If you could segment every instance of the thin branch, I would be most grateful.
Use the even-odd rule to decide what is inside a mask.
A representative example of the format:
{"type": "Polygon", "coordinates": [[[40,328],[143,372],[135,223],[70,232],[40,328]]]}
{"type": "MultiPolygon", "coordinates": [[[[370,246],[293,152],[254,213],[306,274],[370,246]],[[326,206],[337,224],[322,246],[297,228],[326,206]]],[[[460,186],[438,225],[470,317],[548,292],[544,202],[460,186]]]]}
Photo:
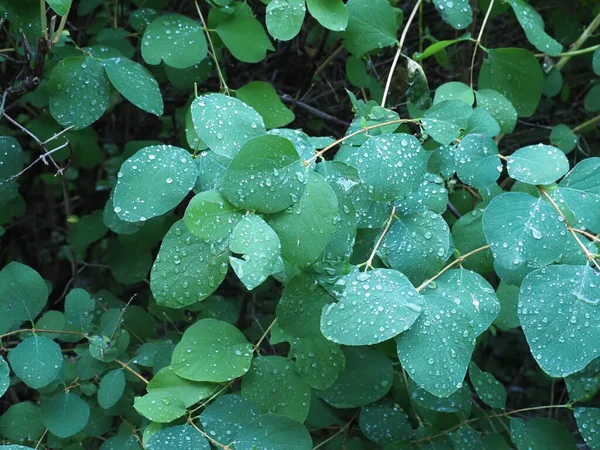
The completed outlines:
{"type": "Polygon", "coordinates": [[[387,221],[384,229],[374,247],[368,259],[365,264],[365,272],[368,268],[372,267],[372,263],[376,255],[376,253],[382,242],[390,227],[396,212],[396,206],[394,205],[387,221]]]}
{"type": "Polygon", "coordinates": [[[257,353],[259,351],[260,347],[261,344],[268,334],[276,322],[277,320],[277,318],[275,318],[269,326],[264,332],[263,334],[255,346],[254,345],[254,349],[257,353]]]}
{"type": "Polygon", "coordinates": [[[35,165],[40,161],[44,161],[47,165],[45,158],[62,149],[70,145],[68,141],[66,143],[56,148],[41,155],[26,167],[18,173],[12,176],[5,181],[8,182],[13,180],[19,177],[28,170],[35,165]]]}
{"type": "Polygon", "coordinates": [[[232,449],[228,446],[221,443],[217,441],[195,425],[191,418],[188,417],[187,421],[193,428],[212,443],[217,446],[223,449],[224,450],[229,450],[232,449]]]}
{"type": "Polygon", "coordinates": [[[113,360],[123,368],[127,370],[147,385],[150,382],[140,374],[131,368],[128,364],[123,362],[118,359],[113,360]]]}
{"type": "Polygon", "coordinates": [[[291,104],[299,107],[311,113],[316,116],[343,126],[348,127],[350,126],[350,123],[342,120],[336,117],[326,113],[320,110],[300,101],[295,99],[291,96],[287,94],[280,95],[280,97],[283,102],[291,104]]]}
{"type": "Polygon", "coordinates": [[[220,67],[210,33],[204,18],[197,0],[194,1],[199,16],[201,21],[211,49],[211,57],[213,58],[221,85],[226,94],[229,95],[230,91],[228,87],[223,74],[220,67]]]}
{"type": "MultiPolygon", "coordinates": [[[[571,53],[580,49],[587,39],[593,35],[595,31],[600,25],[600,12],[588,26],[583,32],[577,40],[571,46],[568,53],[571,53]]],[[[554,67],[560,70],[566,65],[573,55],[566,55],[561,57],[554,67]]]]}
{"type": "Polygon", "coordinates": [[[339,435],[343,433],[349,428],[352,423],[357,417],[359,413],[357,412],[343,427],[334,434],[314,447],[313,446],[313,450],[315,450],[321,447],[335,438],[339,435]]]}
{"type": "Polygon", "coordinates": [[[571,130],[574,134],[581,133],[588,127],[595,124],[600,121],[600,115],[598,115],[584,122],[571,130]]]}
{"type": "Polygon", "coordinates": [[[474,66],[476,55],[482,39],[484,31],[492,9],[494,4],[494,0],[491,0],[479,33],[475,45],[471,60],[470,73],[470,87],[473,88],[473,80],[474,66]]]}

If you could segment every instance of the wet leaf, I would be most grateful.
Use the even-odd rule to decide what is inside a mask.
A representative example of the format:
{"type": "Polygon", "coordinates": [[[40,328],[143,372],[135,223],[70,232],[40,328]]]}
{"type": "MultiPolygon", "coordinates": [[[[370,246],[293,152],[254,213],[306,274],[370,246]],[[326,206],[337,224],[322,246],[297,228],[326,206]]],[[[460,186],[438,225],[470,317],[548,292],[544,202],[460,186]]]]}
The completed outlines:
{"type": "Polygon", "coordinates": [[[135,397],[134,406],[135,410],[141,415],[154,422],[161,423],[168,423],[186,414],[186,409],[184,403],[178,398],[173,395],[163,391],[153,391],[141,397],[135,397]]]}
{"type": "Polygon", "coordinates": [[[467,28],[471,23],[473,19],[472,16],[472,10],[468,0],[433,0],[433,4],[444,21],[457,30],[461,30],[467,28]]]}
{"type": "Polygon", "coordinates": [[[472,108],[467,104],[459,100],[445,100],[435,104],[426,112],[421,120],[421,124],[431,137],[441,144],[448,144],[459,138],[462,130],[466,129],[468,125],[468,120],[472,113],[472,108]]]}
{"type": "Polygon", "coordinates": [[[342,0],[306,0],[309,13],[324,27],[333,31],[341,31],[345,30],[348,24],[349,17],[349,13],[346,6],[342,0]]]}
{"type": "MultiPolygon", "coordinates": [[[[262,117],[267,129],[282,127],[294,121],[295,117],[294,113],[284,105],[272,84],[260,81],[253,81],[243,86],[236,90],[236,96],[242,101],[256,110],[262,117]]],[[[273,1],[269,6],[274,3],[273,1]]]]}
{"type": "Polygon", "coordinates": [[[506,388],[491,374],[480,370],[475,363],[471,362],[469,366],[469,377],[477,394],[482,401],[493,408],[505,409],[506,405],[506,401],[507,395],[506,388]]]}
{"type": "Polygon", "coordinates": [[[22,342],[9,352],[8,356],[8,360],[15,375],[31,388],[38,389],[46,386],[53,382],[57,377],[63,363],[63,357],[61,349],[57,343],[43,336],[37,335],[33,335],[22,342]]]}
{"type": "Polygon", "coordinates": [[[210,450],[211,447],[206,438],[190,425],[179,425],[160,430],[150,438],[145,448],[148,450],[210,450]]]}
{"type": "Polygon", "coordinates": [[[509,176],[521,182],[537,185],[549,184],[553,183],[567,173],[569,169],[569,163],[564,153],[558,149],[548,145],[539,144],[520,148],[507,158],[507,168],[509,176]]]}
{"type": "Polygon", "coordinates": [[[558,56],[562,51],[562,45],[547,34],[544,30],[545,26],[542,18],[538,12],[530,5],[523,0],[507,0],[507,2],[513,9],[518,21],[523,29],[530,43],[536,47],[540,51],[551,56],[558,56]]]}
{"type": "Polygon", "coordinates": [[[503,134],[509,134],[513,132],[517,119],[517,112],[510,101],[506,97],[495,90],[491,89],[481,89],[476,92],[477,107],[482,108],[486,111],[496,120],[500,127],[500,132],[503,134]]]}
{"type": "Polygon", "coordinates": [[[266,14],[266,23],[267,29],[273,38],[283,41],[287,41],[293,39],[300,31],[305,15],[306,9],[305,0],[274,0],[267,5],[266,14]]]}
{"type": "Polygon", "coordinates": [[[459,178],[463,183],[476,187],[483,187],[496,182],[500,176],[502,169],[502,165],[498,153],[498,148],[494,140],[481,134],[469,134],[462,139],[459,144],[454,150],[453,154],[457,174],[459,178]]]}
{"type": "Polygon", "coordinates": [[[43,402],[40,407],[42,422],[51,433],[61,438],[67,438],[76,434],[82,430],[87,424],[90,413],[90,409],[87,403],[74,393],[66,391],[56,394],[43,402]]]}
{"type": "Polygon", "coordinates": [[[188,230],[195,236],[203,240],[212,241],[220,239],[227,238],[231,233],[243,216],[244,210],[236,207],[227,201],[227,199],[219,192],[215,190],[210,190],[201,192],[194,196],[187,206],[183,220],[188,230]]]}
{"type": "Polygon", "coordinates": [[[349,0],[346,5],[349,15],[347,27],[343,34],[344,45],[350,53],[356,56],[360,56],[372,50],[393,45],[397,42],[397,37],[398,25],[396,21],[395,11],[386,0],[349,0]]]}

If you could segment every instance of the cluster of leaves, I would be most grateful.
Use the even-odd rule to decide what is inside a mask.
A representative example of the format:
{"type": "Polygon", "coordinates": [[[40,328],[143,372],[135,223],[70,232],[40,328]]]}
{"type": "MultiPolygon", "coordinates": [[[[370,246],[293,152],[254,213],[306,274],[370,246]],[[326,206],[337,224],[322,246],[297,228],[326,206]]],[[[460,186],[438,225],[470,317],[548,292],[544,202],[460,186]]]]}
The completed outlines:
{"type": "MultiPolygon", "coordinates": [[[[123,2],[48,0],[25,0],[1,5],[2,31],[11,47],[3,50],[0,116],[0,225],[6,247],[0,278],[0,339],[1,449],[147,449],[151,450],[250,449],[576,449],[579,441],[600,449],[598,394],[600,387],[600,156],[581,145],[600,115],[573,126],[553,121],[533,143],[514,132],[558,96],[566,102],[577,82],[562,77],[563,66],[583,60],[584,73],[600,75],[600,44],[587,47],[600,23],[600,6],[581,3],[582,31],[558,40],[547,34],[541,14],[524,0],[489,1],[441,0],[409,2],[409,11],[387,0],[262,0],[263,5],[231,0],[211,0],[175,7],[162,0],[123,2]],[[332,47],[325,64],[343,54],[352,122],[336,137],[324,136],[326,127],[283,128],[297,119],[269,72],[248,83],[235,81],[241,63],[265,63],[271,56],[293,51],[286,41],[332,47]],[[520,47],[489,48],[481,44],[494,19],[519,30],[520,47]],[[465,51],[462,81],[426,77],[426,64],[449,69],[452,55],[465,51]],[[15,242],[39,215],[46,224],[33,227],[33,247],[15,242]],[[412,56],[402,50],[421,23],[412,56]],[[477,40],[463,31],[480,17],[477,40]],[[374,59],[384,61],[390,77],[380,78],[374,59]]],[[[600,83],[581,96],[586,114],[600,111],[600,83]]],[[[341,120],[292,98],[324,120],[341,120]]],[[[566,21],[557,5],[555,28],[566,21]]]]}

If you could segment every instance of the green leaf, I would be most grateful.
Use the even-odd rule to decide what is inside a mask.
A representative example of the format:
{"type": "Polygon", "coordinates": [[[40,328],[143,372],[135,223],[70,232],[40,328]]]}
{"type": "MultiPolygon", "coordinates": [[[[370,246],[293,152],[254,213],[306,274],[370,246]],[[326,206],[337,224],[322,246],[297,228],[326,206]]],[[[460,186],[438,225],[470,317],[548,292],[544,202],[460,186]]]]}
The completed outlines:
{"type": "Polygon", "coordinates": [[[565,243],[566,226],[557,213],[543,198],[536,198],[524,193],[511,192],[503,194],[494,198],[487,207],[483,216],[483,228],[486,239],[494,256],[496,268],[516,269],[529,271],[550,264],[561,256],[565,243]]]}
{"type": "Polygon", "coordinates": [[[150,218],[162,215],[177,206],[194,186],[197,175],[197,169],[190,154],[184,149],[168,145],[157,145],[144,148],[125,161],[120,169],[113,199],[114,205],[114,210],[121,219],[130,222],[143,222],[150,218]]]}
{"type": "Polygon", "coordinates": [[[231,236],[230,243],[230,252],[244,256],[240,258],[229,256],[230,263],[236,274],[248,290],[252,290],[264,282],[275,270],[280,257],[281,244],[277,235],[265,221],[257,215],[251,214],[243,218],[236,226],[231,236]]]}
{"type": "Polygon", "coordinates": [[[240,100],[256,110],[262,117],[267,129],[282,127],[294,121],[295,117],[294,113],[284,105],[272,84],[260,81],[253,81],[243,86],[236,90],[236,95],[240,100]]]}
{"type": "Polygon", "coordinates": [[[293,419],[283,416],[270,413],[261,416],[243,427],[243,428],[237,435],[233,443],[235,450],[254,450],[258,448],[284,450],[310,450],[312,447],[312,439],[307,429],[300,423],[293,419]]]}
{"type": "Polygon", "coordinates": [[[578,141],[578,137],[567,125],[563,124],[559,124],[553,127],[549,138],[551,144],[557,147],[566,154],[568,154],[577,147],[578,141]]]}
{"type": "MultiPolygon", "coordinates": [[[[103,362],[112,362],[117,358],[119,350],[116,346],[114,342],[107,336],[92,336],[89,341],[89,350],[92,356],[96,359],[103,362]]],[[[117,329],[116,325],[113,329],[117,329]]]]}
{"type": "Polygon", "coordinates": [[[483,277],[473,272],[462,268],[447,271],[421,291],[425,303],[422,314],[408,331],[396,337],[398,356],[404,368],[412,379],[421,387],[436,396],[447,397],[460,388],[469,364],[474,349],[475,339],[488,328],[498,314],[500,307],[493,289],[483,277]]]}
{"type": "Polygon", "coordinates": [[[348,0],[346,6],[349,15],[348,20],[348,24],[342,36],[344,41],[344,46],[351,53],[356,56],[360,56],[372,50],[390,46],[396,44],[398,27],[395,11],[387,0],[348,0]]]}
{"type": "Polygon", "coordinates": [[[0,417],[0,431],[2,436],[14,442],[18,442],[29,441],[33,442],[38,440],[42,435],[46,428],[41,420],[39,407],[28,401],[12,404],[0,417]]]}
{"type": "Polygon", "coordinates": [[[368,272],[355,271],[337,281],[336,285],[343,289],[339,303],[331,303],[323,309],[321,320],[321,331],[327,339],[340,344],[357,346],[376,344],[387,340],[407,330],[421,314],[423,306],[423,299],[403,274],[394,270],[384,269],[375,269],[368,272]]]}
{"type": "Polygon", "coordinates": [[[18,185],[16,180],[7,181],[12,177],[19,173],[23,167],[25,162],[24,155],[21,147],[17,140],[10,136],[0,136],[0,206],[5,207],[6,201],[13,198],[17,197],[18,193],[18,185]]]}
{"type": "Polygon", "coordinates": [[[494,322],[496,326],[503,330],[510,330],[508,329],[519,327],[520,323],[517,312],[518,306],[519,287],[517,286],[510,285],[502,281],[501,280],[496,291],[496,294],[500,302],[501,307],[500,312],[494,322]]]}
{"type": "MultiPolygon", "coordinates": [[[[503,48],[499,49],[489,49],[487,53],[488,57],[484,62],[479,73],[478,83],[479,89],[494,89],[504,96],[511,102],[520,117],[529,117],[534,113],[541,98],[543,83],[543,72],[535,56],[527,50],[519,48],[503,48]]],[[[497,119],[502,128],[502,123],[497,119]]],[[[488,110],[494,117],[494,113],[488,110]]]]}
{"type": "Polygon", "coordinates": [[[349,19],[349,12],[342,0],[306,0],[309,13],[324,27],[333,31],[344,31],[348,25],[349,19]]]}
{"type": "Polygon", "coordinates": [[[46,284],[41,276],[33,269],[23,264],[16,262],[11,262],[0,271],[0,303],[0,313],[9,319],[12,324],[19,325],[23,322],[28,321],[33,322],[46,305],[49,293],[46,284]]]}
{"type": "Polygon", "coordinates": [[[137,435],[125,434],[120,434],[122,435],[117,435],[110,438],[105,441],[100,448],[100,450],[141,450],[142,448],[139,443],[139,439],[137,435]]]}
{"type": "Polygon", "coordinates": [[[266,130],[263,120],[259,113],[238,99],[215,93],[205,95],[195,99],[191,105],[191,113],[194,127],[199,137],[212,150],[216,153],[230,158],[234,156],[248,139],[264,134],[266,130]]]}
{"type": "Polygon", "coordinates": [[[90,412],[88,404],[77,395],[71,392],[61,392],[44,401],[41,405],[41,418],[43,423],[51,433],[61,438],[67,438],[78,433],[87,425],[90,412]]]}
{"type": "Polygon", "coordinates": [[[159,116],[163,114],[163,99],[157,82],[150,72],[143,66],[127,58],[119,58],[108,59],[103,61],[104,68],[110,81],[117,91],[133,104],[146,112],[159,116]]]}
{"type": "Polygon", "coordinates": [[[569,163],[564,153],[558,149],[548,145],[539,144],[524,147],[515,151],[507,160],[507,168],[509,176],[519,181],[530,184],[537,185],[551,184],[564,175],[569,171],[569,163]]]}
{"type": "Polygon", "coordinates": [[[22,342],[9,352],[8,356],[8,360],[16,376],[22,380],[25,384],[34,389],[38,389],[46,386],[53,382],[59,374],[63,361],[63,357],[59,345],[50,339],[37,335],[33,335],[22,342]]]}
{"type": "Polygon", "coordinates": [[[83,252],[92,244],[98,241],[104,237],[108,231],[107,227],[104,224],[102,210],[95,210],[92,214],[80,217],[76,223],[72,224],[67,237],[67,242],[78,252],[83,252]]]}
{"type": "Polygon", "coordinates": [[[536,418],[525,422],[524,420],[516,418],[511,418],[510,422],[511,438],[519,450],[546,450],[552,448],[564,450],[575,450],[577,447],[574,436],[567,430],[563,424],[555,420],[547,418],[536,418]]]}
{"type": "MultiPolygon", "coordinates": [[[[71,331],[75,331],[83,333],[89,332],[92,322],[94,318],[93,313],[96,306],[95,302],[88,292],[82,289],[77,288],[70,291],[67,295],[65,299],[64,309],[67,326],[65,329],[71,331]]],[[[75,341],[81,340],[81,337],[72,335],[62,335],[60,340],[75,341]]]]}
{"type": "Polygon", "coordinates": [[[48,4],[54,11],[57,15],[61,16],[65,16],[69,11],[71,6],[72,0],[46,0],[48,4]]]}
{"type": "Polygon", "coordinates": [[[498,148],[496,143],[493,139],[482,134],[469,134],[463,138],[455,149],[453,153],[457,175],[463,183],[479,188],[495,183],[499,178],[502,171],[502,165],[498,153],[498,148]]]}
{"type": "Polygon", "coordinates": [[[206,58],[208,49],[203,30],[199,23],[188,17],[178,14],[165,14],[159,16],[148,25],[143,34],[141,46],[142,57],[147,64],[158,65],[163,61],[168,66],[180,69],[192,67],[206,58]]]}
{"type": "Polygon", "coordinates": [[[274,49],[260,22],[254,17],[250,6],[244,3],[237,3],[234,13],[228,15],[222,20],[219,23],[215,30],[223,42],[223,43],[236,59],[248,63],[255,63],[264,59],[268,50],[274,51],[274,49]]]}
{"type": "Polygon", "coordinates": [[[506,406],[506,401],[507,395],[506,388],[491,374],[480,370],[475,363],[471,362],[469,366],[469,377],[477,394],[482,401],[493,408],[504,409],[506,406]]]}
{"type": "Polygon", "coordinates": [[[122,396],[124,392],[126,383],[125,376],[122,369],[115,369],[103,376],[99,386],[97,396],[99,405],[104,409],[110,408],[116,404],[122,396]]]}
{"type": "Polygon", "coordinates": [[[185,379],[195,381],[226,382],[243,375],[250,369],[253,354],[253,349],[241,331],[231,324],[214,319],[202,319],[191,326],[185,331],[181,340],[175,348],[171,364],[176,374],[185,379]]]}
{"type": "Polygon", "coordinates": [[[530,43],[540,51],[551,56],[558,56],[562,51],[562,45],[547,34],[544,30],[545,26],[542,18],[538,12],[530,5],[523,0],[506,0],[513,9],[517,18],[527,37],[530,43]]]}
{"type": "Polygon", "coordinates": [[[407,416],[401,408],[395,405],[385,402],[363,407],[360,412],[359,419],[359,425],[361,430],[368,439],[380,446],[384,446],[393,442],[407,440],[411,438],[412,429],[407,416]]]}
{"type": "Polygon", "coordinates": [[[584,99],[584,109],[589,112],[596,112],[600,111],[600,84],[594,84],[591,88],[587,93],[584,99]]]}
{"type": "Polygon", "coordinates": [[[148,392],[160,391],[168,393],[180,399],[187,408],[201,400],[209,397],[220,387],[216,384],[205,382],[196,382],[184,379],[177,375],[171,366],[167,366],[158,371],[146,387],[148,392]]]}
{"type": "Polygon", "coordinates": [[[578,163],[561,181],[556,189],[550,192],[559,204],[564,203],[575,216],[577,223],[596,232],[600,232],[600,213],[598,206],[600,203],[600,158],[588,158],[578,163]]]}
{"type": "Polygon", "coordinates": [[[4,395],[10,386],[10,369],[8,364],[4,358],[0,355],[0,398],[4,395]]]}
{"type": "Polygon", "coordinates": [[[163,423],[168,423],[186,414],[186,409],[184,403],[177,397],[167,392],[161,390],[150,392],[142,397],[135,397],[134,406],[135,410],[141,415],[154,422],[163,423]]]}
{"type": "Polygon", "coordinates": [[[211,447],[207,439],[191,426],[187,425],[179,425],[164,429],[159,431],[151,437],[145,447],[148,450],[210,450],[211,447]]]}
{"type": "Polygon", "coordinates": [[[229,165],[223,177],[221,191],[228,200],[237,207],[268,213],[280,212],[299,201],[305,188],[307,181],[306,169],[303,165],[299,155],[293,145],[288,139],[274,135],[262,135],[250,139],[244,143],[229,165]]]}
{"type": "Polygon", "coordinates": [[[111,86],[101,62],[89,57],[80,56],[66,58],[59,62],[52,70],[47,86],[49,96],[50,112],[56,121],[64,127],[74,127],[71,129],[77,130],[87,127],[100,118],[109,107],[111,95],[111,86]]]}
{"type": "Polygon", "coordinates": [[[443,84],[436,89],[433,103],[436,104],[446,100],[451,100],[453,99],[462,101],[470,106],[472,106],[475,100],[474,92],[467,84],[452,81],[443,84]]]}
{"type": "MultiPolygon", "coordinates": [[[[481,247],[487,244],[483,230],[482,221],[484,209],[476,209],[462,216],[455,222],[452,228],[452,240],[457,251],[462,255],[481,247]]],[[[493,256],[491,250],[486,249],[471,256],[462,262],[462,266],[467,269],[475,271],[482,274],[493,271],[493,256]]]]}
{"type": "Polygon", "coordinates": [[[500,93],[492,89],[482,89],[476,91],[477,107],[485,110],[496,120],[500,127],[500,132],[503,134],[509,134],[513,132],[517,121],[517,112],[510,101],[500,93]]]}
{"type": "Polygon", "coordinates": [[[252,363],[252,367],[242,379],[241,395],[261,407],[264,412],[270,412],[288,417],[302,423],[308,415],[310,404],[310,386],[296,374],[295,363],[280,356],[263,356],[255,359],[252,363]],[[270,395],[265,395],[266,391],[270,395]]]}
{"type": "Polygon", "coordinates": [[[183,220],[187,228],[192,234],[201,239],[209,241],[213,241],[226,238],[230,235],[237,224],[242,219],[244,210],[236,207],[227,201],[219,191],[213,190],[209,190],[200,193],[193,197],[187,206],[183,220]]]}
{"type": "Polygon", "coordinates": [[[392,384],[393,373],[391,360],[385,355],[370,347],[347,347],[343,349],[346,359],[346,367],[340,374],[332,386],[325,390],[317,393],[320,397],[333,407],[340,409],[354,408],[367,405],[380,399],[388,393],[392,384]],[[377,380],[376,384],[372,380],[377,380]]]}
{"type": "Polygon", "coordinates": [[[318,259],[325,249],[335,231],[338,203],[334,192],[320,175],[309,171],[307,185],[297,203],[285,211],[268,217],[267,222],[280,238],[282,250],[282,257],[292,264],[300,268],[309,266],[318,259]]]}
{"type": "Polygon", "coordinates": [[[424,128],[431,136],[435,140],[441,144],[449,144],[460,137],[461,131],[467,129],[469,117],[472,113],[472,108],[461,100],[446,100],[439,103],[435,104],[426,112],[420,122],[424,128]]]}
{"type": "Polygon", "coordinates": [[[222,177],[226,170],[231,160],[231,159],[212,151],[204,151],[195,157],[195,161],[198,168],[198,178],[196,183],[195,192],[205,191],[218,188],[220,185],[222,177]]]}
{"type": "Polygon", "coordinates": [[[412,401],[419,410],[432,411],[443,413],[459,414],[468,418],[472,402],[471,393],[467,384],[463,384],[459,389],[449,396],[445,397],[440,397],[429,392],[421,388],[411,379],[409,379],[409,386],[407,387],[412,401]]]}
{"type": "Polygon", "coordinates": [[[293,39],[299,33],[303,23],[306,11],[305,0],[273,0],[267,5],[266,14],[266,23],[267,29],[271,36],[277,40],[286,41],[293,39]]]}
{"type": "Polygon", "coordinates": [[[387,265],[403,274],[416,284],[437,273],[442,266],[448,252],[450,243],[449,239],[450,235],[448,226],[444,219],[438,214],[426,211],[425,212],[402,217],[393,224],[386,235],[378,252],[387,265]]]}
{"type": "Polygon", "coordinates": [[[473,112],[469,119],[467,128],[465,132],[468,134],[482,134],[487,137],[493,137],[499,135],[501,130],[499,125],[495,118],[487,111],[482,107],[477,107],[473,112]]]}
{"type": "Polygon", "coordinates": [[[413,59],[416,61],[420,61],[435,55],[439,53],[444,51],[444,49],[458,42],[466,40],[472,40],[470,33],[466,32],[461,36],[455,39],[435,41],[430,45],[421,53],[415,52],[413,55],[413,59]]]}
{"type": "Polygon", "coordinates": [[[596,75],[600,75],[600,48],[598,48],[594,51],[593,55],[592,66],[593,70],[596,75]]]}
{"type": "Polygon", "coordinates": [[[200,416],[200,420],[205,431],[212,437],[219,442],[228,444],[232,442],[243,428],[261,415],[260,408],[250,401],[235,394],[226,394],[219,397],[206,408],[200,416]]]}
{"type": "Polygon", "coordinates": [[[600,436],[597,427],[600,422],[600,409],[587,407],[579,407],[574,409],[574,414],[580,434],[592,450],[600,449],[600,436]]]}
{"type": "Polygon", "coordinates": [[[455,0],[451,1],[443,0],[433,0],[433,4],[442,18],[442,20],[457,30],[461,30],[467,28],[471,23],[473,19],[472,9],[468,0],[455,0]]]}
{"type": "Polygon", "coordinates": [[[544,371],[554,377],[563,377],[581,370],[600,355],[596,343],[600,335],[595,327],[589,327],[598,317],[597,307],[600,302],[597,286],[600,279],[600,274],[588,266],[557,265],[544,268],[531,273],[524,279],[519,296],[519,319],[533,356],[544,371]]]}
{"type": "Polygon", "coordinates": [[[159,305],[175,308],[181,308],[202,301],[214,292],[225,278],[228,266],[228,259],[227,242],[207,242],[193,236],[187,229],[182,219],[174,224],[164,238],[157,257],[152,268],[150,284],[153,295],[159,305]]]}

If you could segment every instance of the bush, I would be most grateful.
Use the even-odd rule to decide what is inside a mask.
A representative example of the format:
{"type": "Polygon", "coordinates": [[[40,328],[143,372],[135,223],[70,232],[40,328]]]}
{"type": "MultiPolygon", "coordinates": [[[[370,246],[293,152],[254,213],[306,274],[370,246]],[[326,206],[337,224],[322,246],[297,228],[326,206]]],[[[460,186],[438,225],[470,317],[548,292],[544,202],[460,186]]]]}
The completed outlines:
{"type": "Polygon", "coordinates": [[[198,3],[161,0],[41,0],[0,4],[2,37],[0,92],[0,232],[2,236],[0,283],[0,376],[2,449],[136,449],[163,450],[232,449],[551,449],[600,448],[598,394],[600,387],[600,155],[598,148],[600,49],[600,4],[591,1],[443,0],[402,2],[395,0],[202,0],[198,3]]]}

